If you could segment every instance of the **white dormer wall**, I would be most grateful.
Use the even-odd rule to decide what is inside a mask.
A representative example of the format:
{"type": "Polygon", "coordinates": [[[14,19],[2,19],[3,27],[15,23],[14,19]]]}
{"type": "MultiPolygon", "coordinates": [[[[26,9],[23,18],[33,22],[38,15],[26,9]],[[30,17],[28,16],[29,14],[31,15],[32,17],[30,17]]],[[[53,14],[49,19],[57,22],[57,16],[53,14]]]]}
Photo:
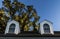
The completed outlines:
{"type": "Polygon", "coordinates": [[[13,20],[8,22],[6,27],[5,34],[9,33],[9,28],[12,23],[14,23],[16,25],[15,29],[14,34],[16,34],[20,33],[20,29],[19,24],[17,21],[13,20]]]}
{"type": "Polygon", "coordinates": [[[45,34],[43,27],[44,24],[48,24],[50,28],[50,33],[48,33],[53,35],[54,33],[53,29],[53,25],[50,21],[44,20],[44,21],[40,23],[40,26],[39,33],[44,34],[45,34]]]}

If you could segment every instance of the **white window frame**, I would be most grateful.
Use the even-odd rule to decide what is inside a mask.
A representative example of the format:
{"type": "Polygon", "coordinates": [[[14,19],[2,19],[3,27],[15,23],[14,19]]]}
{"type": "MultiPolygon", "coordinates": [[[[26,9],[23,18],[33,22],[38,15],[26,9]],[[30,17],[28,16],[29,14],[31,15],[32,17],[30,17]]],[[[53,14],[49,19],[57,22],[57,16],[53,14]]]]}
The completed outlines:
{"type": "Polygon", "coordinates": [[[46,33],[49,34],[50,34],[54,35],[53,26],[53,25],[50,21],[44,20],[44,21],[40,23],[40,26],[39,33],[44,34],[46,34],[44,31],[43,25],[47,23],[49,25],[50,29],[50,33],[46,33]]]}
{"type": "Polygon", "coordinates": [[[43,25],[43,28],[45,33],[49,34],[50,33],[50,26],[46,23],[43,25]],[[46,30],[48,30],[47,28],[49,28],[49,31],[47,32],[46,30]],[[44,25],[47,24],[48,26],[44,25]],[[47,28],[45,28],[46,26],[47,28]],[[45,29],[47,29],[45,30],[45,29]]]}
{"type": "Polygon", "coordinates": [[[5,30],[5,34],[9,33],[9,28],[12,23],[14,23],[16,25],[15,29],[14,34],[19,34],[20,33],[20,29],[19,24],[17,21],[13,20],[8,22],[5,30]]]}
{"type": "Polygon", "coordinates": [[[10,26],[9,29],[8,33],[9,32],[10,33],[13,33],[15,32],[15,30],[16,25],[14,23],[13,22],[10,26]],[[13,23],[15,26],[13,27],[11,27],[11,26],[13,23]],[[10,32],[10,29],[11,30],[14,29],[14,31],[12,31],[10,32]]]}

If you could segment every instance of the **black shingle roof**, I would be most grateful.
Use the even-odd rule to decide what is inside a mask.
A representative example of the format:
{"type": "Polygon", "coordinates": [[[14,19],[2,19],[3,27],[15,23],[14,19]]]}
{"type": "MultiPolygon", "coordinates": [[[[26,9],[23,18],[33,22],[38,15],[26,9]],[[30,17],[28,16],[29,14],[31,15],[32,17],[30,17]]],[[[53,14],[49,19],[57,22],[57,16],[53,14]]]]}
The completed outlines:
{"type": "Polygon", "coordinates": [[[46,34],[42,35],[38,33],[32,33],[34,32],[26,33],[19,33],[18,35],[14,34],[0,34],[0,37],[60,37],[60,31],[54,31],[54,35],[50,34],[46,34]]]}

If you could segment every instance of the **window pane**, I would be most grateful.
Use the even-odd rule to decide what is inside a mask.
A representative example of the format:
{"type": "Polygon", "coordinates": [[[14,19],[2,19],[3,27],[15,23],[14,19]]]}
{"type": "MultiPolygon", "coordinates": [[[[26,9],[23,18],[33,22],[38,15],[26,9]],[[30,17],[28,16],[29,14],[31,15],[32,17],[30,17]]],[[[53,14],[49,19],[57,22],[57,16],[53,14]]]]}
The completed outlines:
{"type": "Polygon", "coordinates": [[[9,28],[9,33],[14,33],[15,29],[15,24],[11,24],[9,28]]]}
{"type": "Polygon", "coordinates": [[[50,28],[48,24],[44,24],[43,28],[44,26],[44,32],[46,33],[50,33],[50,28]]]}
{"type": "Polygon", "coordinates": [[[11,24],[10,27],[11,28],[15,28],[15,24],[11,24]]]}
{"type": "Polygon", "coordinates": [[[9,33],[13,33],[15,29],[14,28],[10,28],[9,31],[9,33]]]}

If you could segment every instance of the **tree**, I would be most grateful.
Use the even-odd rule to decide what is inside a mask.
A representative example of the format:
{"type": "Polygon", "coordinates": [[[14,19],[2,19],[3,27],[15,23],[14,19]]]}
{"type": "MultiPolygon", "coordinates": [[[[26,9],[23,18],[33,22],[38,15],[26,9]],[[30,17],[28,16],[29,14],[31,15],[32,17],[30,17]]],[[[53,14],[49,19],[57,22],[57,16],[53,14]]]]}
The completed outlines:
{"type": "MultiPolygon", "coordinates": [[[[3,16],[0,17],[5,19],[3,19],[3,23],[0,23],[1,24],[5,23],[4,25],[5,25],[6,28],[6,24],[9,20],[15,20],[18,21],[21,26],[20,27],[22,32],[24,31],[29,31],[29,27],[32,26],[34,27],[33,33],[34,31],[37,31],[39,26],[39,23],[38,22],[40,17],[37,14],[36,10],[34,8],[33,5],[25,6],[26,5],[20,2],[18,2],[18,0],[13,0],[12,2],[11,0],[5,0],[3,1],[3,6],[2,9],[0,10],[0,12],[1,12],[1,10],[2,10],[2,12],[4,12],[5,15],[2,14],[3,16]],[[31,21],[32,18],[34,18],[34,20],[33,21],[31,21]],[[8,16],[6,14],[8,14],[8,16]],[[18,13],[16,14],[16,13],[18,13]],[[17,14],[19,14],[17,15],[17,14]],[[5,20],[7,20],[5,21],[5,20]]],[[[0,20],[2,20],[2,19],[0,19],[0,20]]],[[[0,22],[2,22],[2,21],[0,21],[0,22]]],[[[1,13],[0,13],[1,14],[1,13]]],[[[3,25],[2,25],[3,26],[3,25]]],[[[4,32],[4,31],[3,32],[4,32]]]]}
{"type": "Polygon", "coordinates": [[[5,28],[7,24],[7,22],[9,18],[5,16],[5,11],[2,9],[0,9],[0,32],[1,34],[4,33],[5,28]]]}

